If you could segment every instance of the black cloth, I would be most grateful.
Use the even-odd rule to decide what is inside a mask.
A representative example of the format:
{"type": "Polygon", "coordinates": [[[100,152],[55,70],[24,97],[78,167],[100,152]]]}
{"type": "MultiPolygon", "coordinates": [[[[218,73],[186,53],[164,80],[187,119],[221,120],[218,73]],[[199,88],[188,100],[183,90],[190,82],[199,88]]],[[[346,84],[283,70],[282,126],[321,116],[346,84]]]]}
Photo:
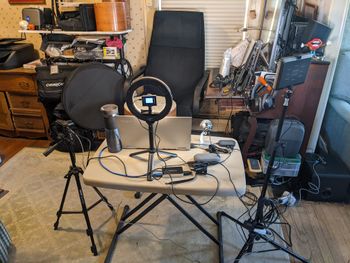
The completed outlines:
{"type": "MultiPolygon", "coordinates": [[[[145,76],[151,76],[159,78],[167,84],[173,93],[174,99],[177,104],[177,116],[192,116],[192,104],[195,87],[202,77],[204,73],[205,54],[204,33],[204,24],[203,13],[199,12],[169,11],[156,11],[154,18],[153,31],[149,50],[145,76]]],[[[145,92],[152,92],[151,88],[145,87],[145,92]]]]}

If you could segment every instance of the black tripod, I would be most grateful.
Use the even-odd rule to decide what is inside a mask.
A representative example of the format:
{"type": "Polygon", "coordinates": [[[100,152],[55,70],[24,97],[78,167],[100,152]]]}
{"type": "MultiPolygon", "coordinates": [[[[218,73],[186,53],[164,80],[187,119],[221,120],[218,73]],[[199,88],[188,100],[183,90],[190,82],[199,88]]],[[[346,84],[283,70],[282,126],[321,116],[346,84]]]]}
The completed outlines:
{"type": "Polygon", "coordinates": [[[96,206],[103,201],[107,204],[108,208],[112,211],[114,211],[113,207],[108,201],[106,197],[95,187],[93,187],[100,199],[90,206],[88,208],[86,205],[83,191],[81,185],[80,178],[79,176],[83,174],[83,170],[76,165],[76,158],[73,146],[74,141],[72,135],[69,131],[68,127],[64,126],[63,129],[65,132],[59,136],[60,140],[55,144],[48,148],[43,154],[47,156],[57,148],[60,144],[64,143],[68,147],[71,163],[68,173],[63,177],[67,180],[65,186],[59,209],[57,212],[57,219],[54,225],[54,230],[58,229],[60,217],[64,214],[83,214],[87,225],[86,234],[90,237],[91,243],[91,250],[94,256],[98,255],[98,254],[89,217],[88,211],[96,206]],[[74,176],[79,196],[82,209],[81,211],[63,211],[63,209],[71,178],[74,176]]]}
{"type": "MultiPolygon", "coordinates": [[[[292,93],[292,87],[288,87],[288,89],[285,94],[284,99],[282,114],[279,121],[276,135],[274,149],[269,160],[268,167],[266,172],[262,189],[260,196],[258,199],[256,214],[254,219],[251,219],[244,222],[241,222],[222,211],[217,214],[221,226],[222,217],[226,217],[243,228],[249,232],[247,241],[245,243],[234,261],[236,263],[246,254],[252,252],[253,246],[255,241],[261,239],[271,244],[275,248],[263,252],[281,250],[296,258],[302,262],[310,262],[303,257],[298,255],[288,248],[284,246],[277,243],[268,236],[264,224],[264,208],[268,201],[266,197],[267,188],[268,188],[269,181],[275,158],[277,149],[280,144],[280,138],[286,113],[292,93]]],[[[219,235],[221,244],[219,253],[220,255],[220,262],[223,262],[223,254],[222,233],[222,229],[219,229],[219,235]]]]}
{"type": "Polygon", "coordinates": [[[154,137],[154,122],[147,122],[148,126],[149,136],[149,149],[144,150],[133,153],[132,153],[128,156],[133,157],[146,153],[148,153],[149,154],[148,159],[147,179],[147,180],[152,182],[152,176],[154,165],[154,155],[157,151],[159,154],[163,154],[169,156],[163,159],[165,160],[177,157],[177,154],[172,153],[164,151],[157,150],[155,146],[154,137]]]}

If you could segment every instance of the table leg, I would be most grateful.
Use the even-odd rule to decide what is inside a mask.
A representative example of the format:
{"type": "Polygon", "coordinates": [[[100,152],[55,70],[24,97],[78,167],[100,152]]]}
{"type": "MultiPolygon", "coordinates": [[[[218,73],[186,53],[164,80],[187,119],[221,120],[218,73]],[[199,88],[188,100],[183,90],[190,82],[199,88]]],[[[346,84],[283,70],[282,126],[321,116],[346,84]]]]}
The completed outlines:
{"type": "Polygon", "coordinates": [[[192,197],[188,195],[186,195],[186,197],[203,213],[212,221],[217,225],[218,225],[218,221],[211,215],[210,215],[208,211],[207,211],[192,197]]]}
{"type": "MultiPolygon", "coordinates": [[[[124,210],[122,216],[115,233],[114,234],[111,244],[109,248],[108,253],[105,259],[104,263],[112,262],[111,260],[118,241],[119,235],[135,224],[158,205],[165,199],[167,198],[167,195],[163,194],[156,200],[133,219],[129,222],[124,225],[126,216],[129,209],[129,207],[125,205],[124,210]]],[[[148,201],[147,200],[148,203],[151,199],[152,194],[151,194],[148,201]]],[[[136,209],[133,209],[131,212],[135,212],[132,211],[136,209]]],[[[142,206],[146,204],[145,202],[142,206]]],[[[140,209],[141,207],[137,208],[140,209]]]]}
{"type": "Polygon", "coordinates": [[[218,240],[212,235],[197,221],[182,207],[173,199],[169,196],[167,198],[176,208],[192,222],[196,227],[208,237],[214,242],[218,245],[220,245],[218,240]]]}
{"type": "Polygon", "coordinates": [[[124,223],[123,219],[127,213],[129,209],[129,206],[126,205],[124,208],[121,218],[121,219],[118,224],[116,231],[113,236],[108,252],[104,262],[111,262],[115,248],[117,244],[118,238],[119,236],[118,231],[123,227],[124,223]]]}

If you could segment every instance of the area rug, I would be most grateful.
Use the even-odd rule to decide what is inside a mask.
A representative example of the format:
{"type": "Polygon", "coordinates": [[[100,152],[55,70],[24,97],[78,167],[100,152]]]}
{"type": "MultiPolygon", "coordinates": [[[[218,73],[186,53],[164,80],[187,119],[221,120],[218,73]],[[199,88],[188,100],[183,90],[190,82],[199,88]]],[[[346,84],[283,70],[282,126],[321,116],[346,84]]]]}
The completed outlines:
{"type": "MultiPolygon", "coordinates": [[[[63,215],[60,222],[60,227],[58,231],[53,231],[53,226],[65,183],[64,175],[69,167],[69,157],[67,153],[53,152],[50,156],[45,158],[42,154],[43,149],[33,148],[25,148],[0,168],[0,185],[10,192],[0,200],[0,218],[10,233],[14,244],[10,254],[10,262],[103,262],[116,226],[116,219],[125,204],[133,206],[140,201],[133,198],[133,193],[106,189],[100,189],[119,212],[115,216],[104,204],[100,204],[89,213],[99,254],[93,257],[90,250],[90,240],[85,233],[86,229],[85,222],[82,215],[63,215]]],[[[147,215],[137,224],[126,231],[120,238],[112,262],[123,263],[129,262],[136,263],[146,262],[165,263],[190,262],[213,263],[218,262],[218,247],[208,238],[204,235],[168,202],[164,202],[147,215]]],[[[231,262],[243,244],[243,240],[234,225],[225,223],[224,231],[225,243],[225,262],[231,262]]],[[[225,198],[215,197],[205,208],[214,215],[219,210],[223,210],[233,216],[238,216],[244,212],[244,208],[238,199],[233,197],[225,198]]],[[[279,251],[260,254],[253,253],[242,258],[241,262],[289,262],[289,257],[279,251]]],[[[216,237],[217,233],[216,226],[202,214],[193,205],[181,204],[216,237]]],[[[71,210],[80,210],[78,194],[73,183],[68,194],[65,208],[71,210]]],[[[83,186],[87,204],[92,204],[98,197],[91,187],[83,186]]],[[[261,249],[272,248],[265,244],[258,244],[255,249],[261,249]]],[[[204,201],[208,197],[198,198],[198,202],[204,201]]],[[[277,232],[282,233],[281,228],[275,228],[277,232]]],[[[81,154],[76,158],[81,162],[81,154]]]]}

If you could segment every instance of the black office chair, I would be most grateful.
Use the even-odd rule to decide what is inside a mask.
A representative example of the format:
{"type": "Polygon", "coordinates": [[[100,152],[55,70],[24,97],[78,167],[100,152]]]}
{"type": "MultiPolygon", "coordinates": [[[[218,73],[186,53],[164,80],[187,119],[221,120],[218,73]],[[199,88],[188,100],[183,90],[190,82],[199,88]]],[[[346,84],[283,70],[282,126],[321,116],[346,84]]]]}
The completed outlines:
{"type": "MultiPolygon", "coordinates": [[[[129,87],[131,82],[142,75],[155,77],[161,79],[170,87],[177,105],[177,116],[190,116],[198,114],[209,73],[204,70],[205,56],[204,29],[204,24],[203,13],[199,12],[173,11],[155,11],[152,36],[148,54],[147,65],[142,67],[139,71],[135,72],[134,76],[125,83],[125,90],[129,87]]],[[[152,89],[145,87],[145,94],[152,89]]]]}

